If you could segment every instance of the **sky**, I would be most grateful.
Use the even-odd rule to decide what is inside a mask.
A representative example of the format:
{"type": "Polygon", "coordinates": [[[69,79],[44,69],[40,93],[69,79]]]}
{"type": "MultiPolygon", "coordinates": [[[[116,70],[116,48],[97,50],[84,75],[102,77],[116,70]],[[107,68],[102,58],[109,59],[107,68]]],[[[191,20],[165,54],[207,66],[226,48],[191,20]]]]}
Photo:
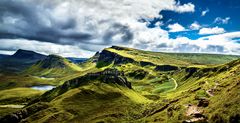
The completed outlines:
{"type": "Polygon", "coordinates": [[[31,50],[45,54],[55,54],[67,57],[91,57],[96,52],[113,45],[129,47],[145,50],[160,52],[204,53],[225,54],[229,54],[240,55],[240,0],[147,0],[0,0],[0,54],[12,54],[19,49],[31,50]]]}

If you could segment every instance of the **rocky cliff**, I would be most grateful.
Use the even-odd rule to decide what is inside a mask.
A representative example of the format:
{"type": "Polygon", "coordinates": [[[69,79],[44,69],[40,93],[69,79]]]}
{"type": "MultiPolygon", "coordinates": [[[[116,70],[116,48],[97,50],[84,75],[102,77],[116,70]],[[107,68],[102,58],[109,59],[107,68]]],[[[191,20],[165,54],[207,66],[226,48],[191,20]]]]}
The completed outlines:
{"type": "Polygon", "coordinates": [[[116,53],[109,51],[105,49],[106,50],[103,50],[100,54],[99,58],[98,59],[99,62],[114,62],[114,64],[118,64],[131,63],[136,62],[134,59],[122,56],[116,53]]]}

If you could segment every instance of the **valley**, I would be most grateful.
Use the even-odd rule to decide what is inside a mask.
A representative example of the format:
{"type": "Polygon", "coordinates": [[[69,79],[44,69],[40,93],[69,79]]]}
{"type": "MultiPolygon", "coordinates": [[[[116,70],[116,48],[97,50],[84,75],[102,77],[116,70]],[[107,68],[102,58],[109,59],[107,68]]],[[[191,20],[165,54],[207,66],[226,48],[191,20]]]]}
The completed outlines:
{"type": "Polygon", "coordinates": [[[4,56],[0,58],[0,122],[3,123],[35,123],[40,123],[47,122],[56,123],[60,122],[93,123],[107,123],[114,122],[127,123],[148,123],[157,122],[170,123],[181,122],[186,123],[190,122],[229,123],[236,123],[240,121],[240,96],[239,92],[240,88],[240,56],[212,54],[174,53],[153,52],[117,46],[112,46],[96,53],[95,55],[88,59],[82,59],[66,58],[55,55],[44,55],[30,51],[19,50],[13,56],[4,56]]]}

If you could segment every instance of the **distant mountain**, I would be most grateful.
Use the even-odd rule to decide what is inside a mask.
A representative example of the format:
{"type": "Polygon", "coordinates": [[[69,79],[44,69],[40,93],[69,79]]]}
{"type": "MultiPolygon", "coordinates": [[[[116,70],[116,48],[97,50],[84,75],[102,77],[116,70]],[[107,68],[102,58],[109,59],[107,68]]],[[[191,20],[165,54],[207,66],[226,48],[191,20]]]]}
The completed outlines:
{"type": "Polygon", "coordinates": [[[11,73],[20,72],[28,67],[32,65],[38,61],[44,59],[46,56],[42,54],[41,54],[31,51],[19,49],[13,55],[9,56],[3,56],[1,60],[0,58],[0,72],[4,72],[11,73]]]}
{"type": "Polygon", "coordinates": [[[0,59],[1,59],[11,56],[9,55],[0,54],[0,59]]]}
{"type": "Polygon", "coordinates": [[[35,51],[31,51],[19,49],[20,50],[15,51],[17,52],[15,53],[10,57],[13,58],[20,59],[24,59],[39,60],[44,59],[46,56],[42,54],[34,52],[35,51]]]}
{"type": "MultiPolygon", "coordinates": [[[[48,57],[45,55],[32,51],[19,49],[12,55],[6,55],[0,54],[0,72],[6,72],[6,71],[11,73],[14,72],[19,72],[31,66],[37,62],[41,60],[45,59],[45,61],[46,62],[54,62],[50,64],[52,65],[55,64],[61,65],[59,66],[64,65],[62,62],[59,62],[60,61],[64,61],[69,60],[68,62],[71,62],[77,64],[81,63],[88,60],[86,59],[88,58],[82,58],[68,57],[64,60],[59,60],[61,59],[65,59],[62,57],[54,55],[50,55],[50,57],[48,57]],[[57,64],[56,61],[58,61],[58,62],[57,64]],[[44,58],[48,58],[46,59],[44,58]],[[49,59],[50,58],[52,59],[49,59]]],[[[52,67],[54,66],[49,66],[52,67]]]]}
{"type": "Polygon", "coordinates": [[[88,58],[79,58],[71,57],[67,57],[67,59],[74,63],[81,63],[88,60],[88,58]]]}

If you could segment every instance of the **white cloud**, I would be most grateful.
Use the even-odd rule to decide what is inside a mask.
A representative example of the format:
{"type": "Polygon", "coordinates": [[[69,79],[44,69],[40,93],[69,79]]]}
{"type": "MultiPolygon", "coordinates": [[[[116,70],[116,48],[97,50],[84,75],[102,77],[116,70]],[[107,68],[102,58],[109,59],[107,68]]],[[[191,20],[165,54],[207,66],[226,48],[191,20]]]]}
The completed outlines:
{"type": "MultiPolygon", "coordinates": [[[[191,3],[180,5],[180,3],[173,0],[96,0],[68,0],[70,1],[48,0],[27,0],[32,4],[23,4],[34,7],[33,11],[38,11],[39,18],[36,19],[40,22],[33,23],[38,24],[42,27],[49,29],[56,28],[70,20],[74,20],[75,24],[72,28],[56,30],[63,34],[68,34],[72,32],[80,32],[92,35],[93,37],[85,42],[73,39],[74,44],[70,45],[61,45],[55,42],[50,43],[45,41],[37,41],[21,39],[0,39],[0,50],[9,49],[15,50],[20,49],[34,50],[41,53],[50,54],[57,54],[65,56],[88,57],[94,54],[94,51],[98,51],[106,47],[113,45],[118,45],[156,51],[181,52],[211,52],[215,51],[223,53],[239,53],[239,45],[233,42],[232,38],[236,37],[239,32],[229,34],[225,33],[220,35],[214,35],[211,37],[206,37],[196,40],[192,40],[185,37],[179,37],[176,39],[169,38],[169,32],[158,27],[154,28],[150,28],[146,27],[147,23],[139,22],[139,19],[151,19],[155,17],[160,17],[159,12],[163,10],[171,10],[179,13],[188,12],[195,12],[195,6],[191,3]],[[126,37],[129,33],[135,36],[131,39],[126,41],[126,37]],[[156,47],[161,44],[161,48],[156,47]],[[37,10],[42,7],[41,11],[37,10]]],[[[216,28],[203,28],[201,33],[216,34],[225,32],[223,28],[214,27],[216,28]]],[[[169,26],[170,32],[187,31],[184,27],[177,23],[169,26]]],[[[8,25],[18,24],[20,18],[5,18],[8,25]]],[[[25,22],[16,26],[19,32],[22,32],[23,24],[27,25],[30,23],[25,22]]],[[[62,37],[59,42],[63,43],[70,41],[62,37]]],[[[191,26],[195,29],[200,28],[196,23],[191,26]]],[[[36,29],[34,25],[29,25],[40,32],[43,30],[36,29]]],[[[157,22],[156,26],[160,26],[162,24],[157,22]]]]}
{"type": "Polygon", "coordinates": [[[194,40],[190,39],[186,37],[179,37],[175,39],[170,39],[164,40],[160,43],[155,45],[155,47],[153,46],[152,50],[158,51],[169,52],[185,52],[190,53],[188,52],[197,53],[213,53],[228,54],[232,54],[239,55],[240,53],[240,45],[239,43],[235,43],[234,39],[236,38],[240,38],[240,32],[234,32],[230,33],[226,33],[213,35],[209,36],[205,36],[201,38],[194,40]],[[161,48],[156,47],[161,44],[161,48]]]}
{"type": "Polygon", "coordinates": [[[192,30],[198,30],[202,27],[201,26],[198,22],[195,22],[191,24],[189,28],[192,30]]]}
{"type": "Polygon", "coordinates": [[[177,23],[173,24],[169,25],[168,24],[169,32],[177,32],[186,31],[186,29],[181,25],[177,23]]]}
{"type": "Polygon", "coordinates": [[[223,18],[219,17],[217,17],[214,21],[214,23],[221,24],[228,24],[228,23],[230,19],[230,17],[223,18]]]}
{"type": "Polygon", "coordinates": [[[194,12],[195,10],[195,5],[191,3],[183,4],[185,5],[180,5],[180,2],[177,2],[174,7],[173,5],[169,10],[173,10],[173,11],[181,13],[188,12],[194,12]]]}
{"type": "Polygon", "coordinates": [[[211,10],[207,9],[203,11],[202,10],[201,16],[204,16],[211,10]]]}
{"type": "Polygon", "coordinates": [[[213,28],[204,28],[200,29],[199,33],[200,35],[213,34],[220,34],[225,32],[224,28],[215,27],[213,28]]]}
{"type": "MultiPolygon", "coordinates": [[[[173,0],[102,0],[72,0],[68,1],[50,0],[38,0],[34,1],[29,0],[23,1],[14,4],[15,6],[22,5],[21,7],[29,7],[32,12],[27,16],[33,16],[26,19],[22,17],[19,19],[27,20],[32,18],[36,18],[37,22],[29,23],[31,22],[24,22],[24,24],[15,23],[15,26],[8,27],[10,25],[6,25],[8,29],[18,29],[17,31],[24,35],[30,34],[30,32],[26,32],[29,28],[24,29],[26,30],[20,30],[26,25],[26,27],[32,27],[31,32],[34,36],[39,32],[43,32],[43,37],[45,34],[49,34],[49,32],[44,32],[45,30],[40,29],[54,29],[58,27],[56,30],[57,34],[63,35],[63,39],[61,36],[55,43],[54,39],[50,41],[54,45],[54,43],[59,44],[72,45],[81,49],[95,51],[97,51],[112,45],[135,46],[144,42],[146,48],[150,47],[154,44],[160,40],[164,39],[168,39],[168,32],[160,28],[156,28],[150,29],[146,27],[146,23],[139,22],[139,19],[151,19],[155,17],[160,17],[159,12],[163,10],[169,10],[174,11],[179,13],[190,12],[194,12],[195,6],[191,3],[181,4],[173,0]],[[64,36],[73,33],[80,33],[87,34],[91,35],[91,38],[87,40],[69,39],[69,37],[65,38],[64,36]],[[70,22],[74,22],[73,25],[70,25],[71,28],[64,29],[65,26],[62,28],[58,25],[66,25],[70,22]],[[135,36],[132,39],[131,36],[135,36]],[[71,44],[69,42],[74,42],[71,44]]],[[[162,24],[157,22],[156,26],[160,26],[162,24]]],[[[29,11],[29,8],[24,8],[24,10],[29,11]]],[[[40,40],[43,42],[50,42],[45,40],[40,40]]],[[[24,47],[21,44],[19,48],[24,47]]],[[[17,20],[19,16],[15,16],[17,20]]],[[[47,38],[51,37],[50,34],[47,38]]],[[[15,1],[10,1],[13,3],[15,1]]]]}
{"type": "Polygon", "coordinates": [[[1,42],[0,49],[1,53],[8,54],[14,53],[16,50],[21,49],[36,51],[37,52],[48,55],[49,54],[54,54],[69,57],[67,56],[78,57],[89,57],[93,55],[95,53],[88,51],[79,49],[77,46],[65,45],[60,45],[52,43],[35,41],[35,40],[17,39],[0,39],[0,44],[1,42]],[[7,50],[9,51],[6,51],[7,50]]]}

